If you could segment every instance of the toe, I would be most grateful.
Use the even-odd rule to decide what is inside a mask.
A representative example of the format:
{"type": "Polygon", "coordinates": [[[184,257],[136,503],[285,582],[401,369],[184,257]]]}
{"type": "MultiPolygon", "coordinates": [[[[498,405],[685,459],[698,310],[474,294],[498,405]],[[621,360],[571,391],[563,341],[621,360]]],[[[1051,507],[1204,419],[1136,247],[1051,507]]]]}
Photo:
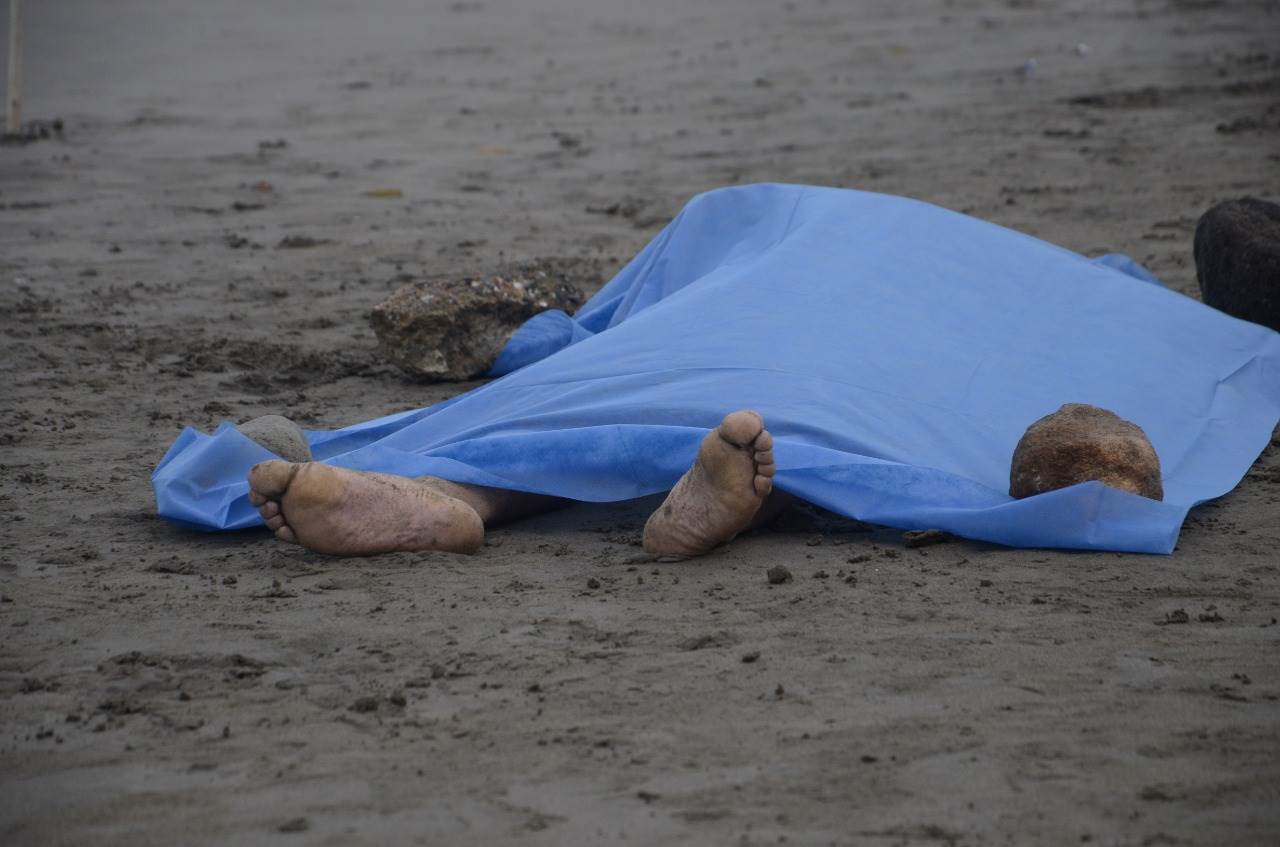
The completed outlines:
{"type": "Polygon", "coordinates": [[[258,510],[261,517],[265,520],[267,520],[280,514],[279,502],[272,500],[267,500],[258,510]]]}
{"type": "Polygon", "coordinates": [[[286,490],[298,466],[279,460],[272,460],[257,464],[250,469],[248,479],[252,490],[266,499],[278,499],[286,490]]]}
{"type": "Polygon", "coordinates": [[[756,438],[753,445],[756,451],[771,451],[773,447],[773,437],[769,431],[763,430],[756,438]]]}
{"type": "Polygon", "coordinates": [[[275,530],[275,534],[278,539],[289,543],[297,543],[297,538],[292,528],[286,525],[283,525],[275,530]]]}
{"type": "Polygon", "coordinates": [[[282,515],[277,514],[275,516],[265,519],[266,526],[273,531],[278,530],[285,526],[285,521],[282,515]]]}
{"type": "Polygon", "coordinates": [[[719,432],[722,438],[730,443],[740,447],[750,444],[762,433],[764,425],[763,419],[758,413],[748,410],[742,410],[728,414],[722,422],[719,428],[719,432]]]}
{"type": "Polygon", "coordinates": [[[754,478],[753,483],[754,489],[757,495],[761,497],[768,495],[771,490],[772,484],[772,480],[770,476],[766,476],[758,473],[754,478]]]}
{"type": "Polygon", "coordinates": [[[251,489],[248,494],[248,501],[255,507],[261,507],[267,502],[267,498],[263,495],[251,489]]]}
{"type": "Polygon", "coordinates": [[[776,464],[771,462],[767,463],[758,464],[756,468],[756,474],[770,478],[774,476],[776,472],[776,464]]]}
{"type": "Polygon", "coordinates": [[[774,464],[774,456],[772,450],[766,450],[764,451],[758,451],[755,453],[754,460],[758,465],[770,465],[774,464]]]}

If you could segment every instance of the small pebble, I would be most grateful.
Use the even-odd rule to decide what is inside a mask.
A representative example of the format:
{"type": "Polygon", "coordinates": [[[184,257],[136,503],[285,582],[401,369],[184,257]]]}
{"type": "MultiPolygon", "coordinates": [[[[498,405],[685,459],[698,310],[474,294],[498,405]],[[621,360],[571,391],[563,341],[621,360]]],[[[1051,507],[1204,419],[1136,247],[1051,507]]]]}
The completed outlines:
{"type": "Polygon", "coordinates": [[[770,584],[781,584],[792,580],[792,574],[786,567],[780,565],[768,568],[767,575],[767,579],[770,584]]]}
{"type": "Polygon", "coordinates": [[[350,710],[359,713],[367,713],[377,711],[380,700],[380,698],[375,696],[365,696],[357,699],[351,706],[350,710]]]}

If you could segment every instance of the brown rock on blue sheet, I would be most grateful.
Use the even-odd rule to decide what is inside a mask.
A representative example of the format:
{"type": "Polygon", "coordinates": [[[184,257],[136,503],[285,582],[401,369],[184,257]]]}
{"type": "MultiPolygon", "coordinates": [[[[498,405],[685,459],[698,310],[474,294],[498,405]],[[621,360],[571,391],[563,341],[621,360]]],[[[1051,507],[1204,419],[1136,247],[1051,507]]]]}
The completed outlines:
{"type": "Polygon", "coordinates": [[[1164,499],[1159,459],[1143,429],[1105,409],[1085,404],[1066,404],[1057,411],[1033,423],[1019,441],[1012,457],[1009,494],[1019,499],[1093,480],[1100,481],[1109,486],[1156,500],[1164,499]]]}

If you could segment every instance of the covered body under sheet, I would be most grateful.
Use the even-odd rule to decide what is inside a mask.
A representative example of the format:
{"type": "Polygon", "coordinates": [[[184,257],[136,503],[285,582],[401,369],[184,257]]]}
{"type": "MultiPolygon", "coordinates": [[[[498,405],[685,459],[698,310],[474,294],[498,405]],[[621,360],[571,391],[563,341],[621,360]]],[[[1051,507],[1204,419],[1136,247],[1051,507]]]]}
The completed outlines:
{"type": "MultiPolygon", "coordinates": [[[[762,413],[776,441],[777,487],[843,515],[909,529],[934,528],[1009,545],[1170,553],[1189,507],[1232,490],[1265,446],[1280,416],[1280,333],[1227,316],[1166,288],[1123,256],[1092,260],[1014,231],[914,200],[849,190],[766,184],[723,189],[699,196],[573,318],[555,311],[536,316],[517,332],[493,368],[500,379],[437,405],[333,431],[307,433],[317,459],[339,466],[413,476],[425,475],[589,501],[623,500],[669,489],[688,467],[704,434],[729,411],[748,407],[762,413]],[[1091,482],[1017,501],[1007,495],[1010,455],[1027,425],[1070,401],[1110,408],[1145,429],[1163,464],[1165,501],[1157,502],[1091,482]]],[[[261,523],[247,499],[246,471],[272,455],[225,422],[212,436],[187,428],[152,475],[160,513],[167,519],[206,529],[234,529],[261,523]]]]}

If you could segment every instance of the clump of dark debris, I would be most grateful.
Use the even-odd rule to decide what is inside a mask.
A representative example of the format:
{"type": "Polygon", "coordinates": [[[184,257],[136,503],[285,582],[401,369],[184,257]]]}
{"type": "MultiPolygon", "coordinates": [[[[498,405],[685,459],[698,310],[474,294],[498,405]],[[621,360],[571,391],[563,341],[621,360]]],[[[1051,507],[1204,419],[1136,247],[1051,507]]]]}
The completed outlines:
{"type": "Polygon", "coordinates": [[[426,280],[401,287],[371,311],[371,321],[384,355],[408,374],[429,381],[472,379],[487,372],[517,327],[534,315],[551,308],[572,312],[584,301],[583,288],[599,286],[600,265],[592,260],[544,259],[509,266],[492,275],[447,279],[426,280]]]}
{"type": "Polygon", "coordinates": [[[42,140],[57,139],[62,139],[65,125],[61,119],[46,120],[36,120],[23,123],[17,132],[6,132],[0,135],[0,143],[16,145],[22,145],[42,140]]]}

